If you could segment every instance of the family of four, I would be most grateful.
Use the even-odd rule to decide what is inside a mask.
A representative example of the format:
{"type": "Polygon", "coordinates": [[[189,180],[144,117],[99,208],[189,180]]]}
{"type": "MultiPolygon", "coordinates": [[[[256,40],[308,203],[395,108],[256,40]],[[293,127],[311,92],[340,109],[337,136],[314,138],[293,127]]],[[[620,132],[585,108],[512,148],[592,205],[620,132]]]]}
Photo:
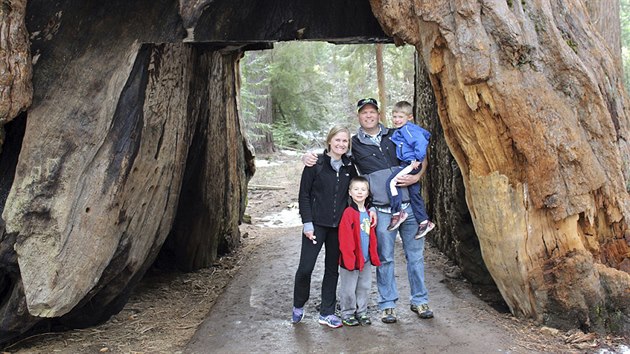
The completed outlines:
{"type": "Polygon", "coordinates": [[[405,101],[398,102],[393,109],[393,130],[381,125],[378,102],[372,98],[358,100],[357,111],[360,128],[353,137],[346,127],[336,126],[329,131],[326,141],[327,148],[321,156],[310,152],[303,156],[305,167],[301,179],[299,195],[299,206],[303,229],[300,260],[295,277],[292,323],[298,323],[304,318],[304,307],[309,298],[311,277],[320,250],[325,244],[325,268],[322,287],[319,323],[335,328],[339,327],[372,324],[367,311],[371,283],[372,266],[376,267],[379,309],[384,323],[396,323],[395,307],[399,297],[395,277],[394,248],[396,237],[400,234],[407,263],[411,309],[421,318],[432,318],[433,314],[428,304],[428,292],[424,283],[424,236],[436,226],[427,217],[424,202],[419,192],[419,182],[427,167],[426,154],[430,133],[413,123],[412,105],[405,101]],[[340,278],[339,297],[341,319],[335,315],[338,277],[340,278]],[[352,200],[348,204],[348,194],[352,200]]]}

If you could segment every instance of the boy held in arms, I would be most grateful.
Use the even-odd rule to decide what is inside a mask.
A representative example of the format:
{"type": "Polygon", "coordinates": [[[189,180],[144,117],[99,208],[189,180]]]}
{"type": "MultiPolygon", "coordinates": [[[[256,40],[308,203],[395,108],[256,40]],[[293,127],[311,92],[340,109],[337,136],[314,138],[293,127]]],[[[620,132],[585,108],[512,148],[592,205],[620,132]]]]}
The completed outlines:
{"type": "MultiPolygon", "coordinates": [[[[389,196],[392,216],[388,230],[392,231],[398,228],[407,217],[405,211],[401,209],[402,199],[399,190],[396,186],[396,177],[408,174],[424,173],[426,168],[426,152],[431,134],[426,130],[412,123],[413,119],[412,106],[408,101],[400,101],[395,104],[392,113],[392,122],[396,130],[390,138],[396,146],[396,154],[401,163],[400,168],[393,172],[387,181],[387,192],[389,196]]],[[[424,236],[435,227],[426,214],[423,200],[420,196],[420,183],[408,186],[412,210],[416,219],[419,223],[419,227],[414,239],[418,239],[424,236]]]]}
{"type": "Polygon", "coordinates": [[[339,226],[338,235],[340,252],[339,287],[340,304],[343,324],[347,326],[370,325],[371,321],[367,313],[367,309],[372,276],[372,266],[380,266],[380,262],[377,250],[377,241],[375,229],[375,225],[371,225],[370,217],[366,207],[366,201],[370,195],[369,182],[365,177],[355,177],[350,181],[349,192],[352,202],[344,211],[339,226]]]}

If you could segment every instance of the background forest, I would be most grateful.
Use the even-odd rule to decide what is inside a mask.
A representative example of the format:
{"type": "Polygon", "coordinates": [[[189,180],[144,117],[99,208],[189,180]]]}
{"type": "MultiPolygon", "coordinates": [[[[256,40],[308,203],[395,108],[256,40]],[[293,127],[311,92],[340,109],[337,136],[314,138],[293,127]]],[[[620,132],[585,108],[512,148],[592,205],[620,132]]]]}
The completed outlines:
{"type": "Polygon", "coordinates": [[[414,79],[414,63],[415,49],[411,46],[396,47],[392,44],[382,45],[338,45],[322,42],[283,42],[275,44],[272,50],[246,52],[241,62],[241,106],[248,136],[258,152],[271,152],[277,147],[310,148],[321,147],[326,133],[333,124],[347,124],[353,132],[357,126],[355,104],[358,99],[364,97],[378,98],[388,118],[391,105],[400,100],[413,101],[414,79]],[[378,74],[382,75],[380,82],[382,88],[379,90],[378,74]]]}

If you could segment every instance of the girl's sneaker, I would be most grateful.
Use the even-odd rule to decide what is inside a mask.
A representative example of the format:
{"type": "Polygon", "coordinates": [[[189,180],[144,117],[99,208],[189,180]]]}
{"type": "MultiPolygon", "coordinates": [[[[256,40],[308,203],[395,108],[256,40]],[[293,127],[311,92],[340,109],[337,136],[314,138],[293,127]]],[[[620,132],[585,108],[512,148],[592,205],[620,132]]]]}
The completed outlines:
{"type": "Polygon", "coordinates": [[[292,318],[292,323],[295,324],[299,323],[303,318],[304,316],[304,310],[303,308],[299,308],[293,307],[292,318]]]}
{"type": "Polygon", "coordinates": [[[326,325],[332,328],[338,328],[342,326],[342,322],[338,317],[333,314],[325,316],[321,315],[320,314],[318,322],[319,324],[326,325]]]}

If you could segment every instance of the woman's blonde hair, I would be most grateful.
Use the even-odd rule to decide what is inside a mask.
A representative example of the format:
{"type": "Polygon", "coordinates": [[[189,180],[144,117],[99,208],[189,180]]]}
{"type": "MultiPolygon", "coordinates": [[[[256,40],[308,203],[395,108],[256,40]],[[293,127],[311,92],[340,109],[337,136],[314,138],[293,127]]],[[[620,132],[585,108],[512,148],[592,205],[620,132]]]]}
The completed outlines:
{"type": "Polygon", "coordinates": [[[345,132],[347,134],[348,138],[348,151],[352,150],[351,149],[351,145],[352,141],[350,131],[347,127],[340,125],[334,125],[330,130],[327,136],[326,141],[326,147],[329,152],[330,150],[330,145],[333,137],[337,134],[341,132],[345,132]]]}

